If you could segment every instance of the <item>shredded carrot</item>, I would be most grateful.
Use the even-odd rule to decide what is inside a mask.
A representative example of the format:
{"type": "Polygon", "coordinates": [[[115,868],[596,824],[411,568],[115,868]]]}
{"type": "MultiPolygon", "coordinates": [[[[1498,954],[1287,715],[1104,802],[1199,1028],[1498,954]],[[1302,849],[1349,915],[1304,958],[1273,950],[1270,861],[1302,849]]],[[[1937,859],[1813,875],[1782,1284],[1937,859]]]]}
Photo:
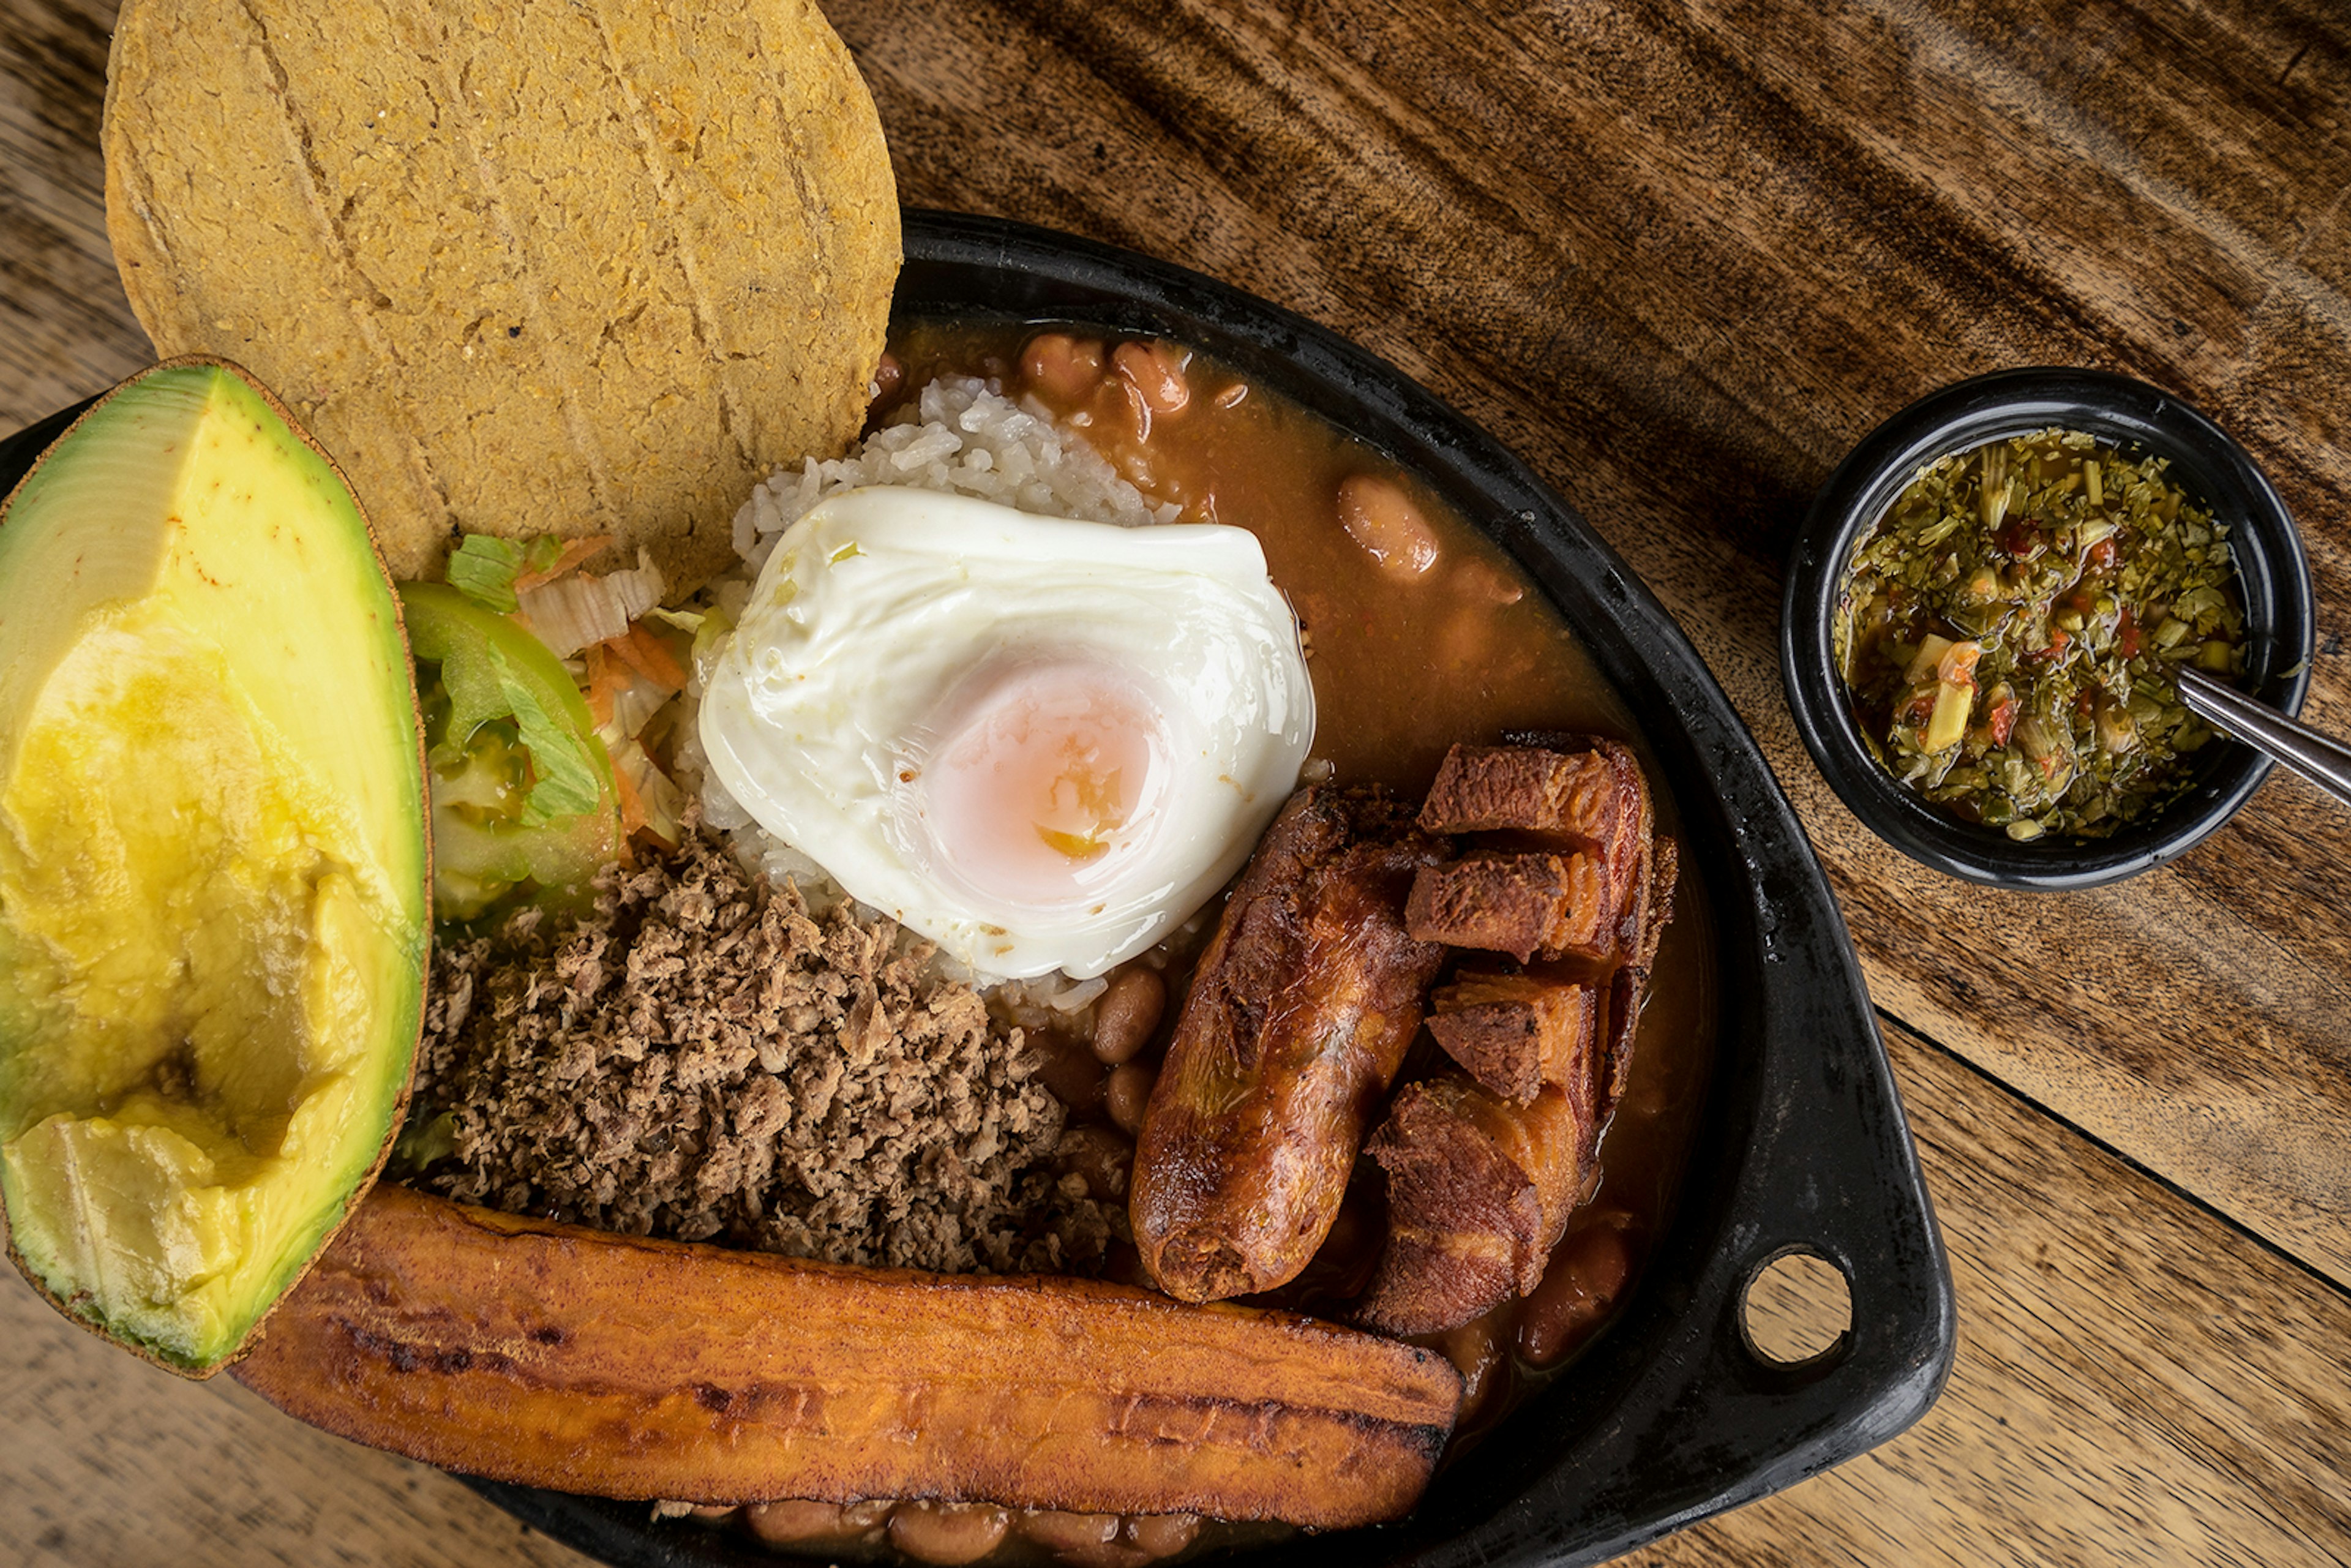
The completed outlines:
{"type": "Polygon", "coordinates": [[[632,637],[646,654],[645,662],[650,673],[664,686],[673,690],[683,690],[688,679],[684,666],[680,661],[669,637],[657,631],[652,623],[640,620],[633,628],[632,637]]]}
{"type": "Polygon", "coordinates": [[[584,695],[595,725],[600,728],[610,724],[613,716],[613,699],[615,682],[602,644],[595,644],[582,651],[589,680],[584,695]]]}
{"type": "Polygon", "coordinates": [[[641,678],[650,681],[653,679],[643,666],[641,652],[634,646],[633,631],[630,634],[607,640],[596,645],[604,652],[611,662],[611,667],[617,667],[627,672],[617,684],[624,684],[641,678]]]}
{"type": "Polygon", "coordinates": [[[647,827],[648,821],[640,794],[625,769],[615,767],[613,773],[621,810],[622,830],[624,840],[640,829],[647,827]]]}
{"type": "Polygon", "coordinates": [[[601,645],[665,692],[682,691],[686,682],[684,674],[674,654],[642,620],[632,626],[629,635],[610,640],[601,645]]]}
{"type": "Polygon", "coordinates": [[[518,593],[545,584],[567,574],[590,557],[614,543],[611,535],[599,535],[574,540],[566,544],[555,560],[544,570],[521,574],[515,580],[514,588],[518,593]]]}

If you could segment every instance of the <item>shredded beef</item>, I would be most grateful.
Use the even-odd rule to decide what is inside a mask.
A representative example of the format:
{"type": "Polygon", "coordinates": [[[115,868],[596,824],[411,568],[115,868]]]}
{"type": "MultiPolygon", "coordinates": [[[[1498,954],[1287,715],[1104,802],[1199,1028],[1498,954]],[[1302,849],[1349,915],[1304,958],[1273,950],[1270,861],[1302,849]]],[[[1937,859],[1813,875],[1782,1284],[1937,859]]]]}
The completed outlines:
{"type": "Polygon", "coordinates": [[[616,1231],[722,1243],[837,1261],[947,1270],[1088,1270],[1101,1264],[1113,1217],[1052,1168],[1065,1109],[1034,1076],[1039,1061],[1018,1030],[995,1023],[971,987],[941,979],[890,921],[862,922],[846,904],[812,916],[798,891],[746,872],[716,837],[695,831],[672,862],[605,873],[591,917],[560,923],[524,910],[496,937],[444,943],[438,952],[418,1072],[419,1115],[443,1114],[455,1152],[429,1167],[420,1184],[456,1198],[616,1231]]]}

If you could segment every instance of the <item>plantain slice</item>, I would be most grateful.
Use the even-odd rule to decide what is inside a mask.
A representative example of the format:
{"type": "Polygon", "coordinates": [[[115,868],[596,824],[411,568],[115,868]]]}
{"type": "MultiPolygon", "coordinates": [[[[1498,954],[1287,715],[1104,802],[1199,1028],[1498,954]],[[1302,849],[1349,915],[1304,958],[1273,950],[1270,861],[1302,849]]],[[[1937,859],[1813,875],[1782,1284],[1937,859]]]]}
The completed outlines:
{"type": "Polygon", "coordinates": [[[341,1436],[446,1468],[516,1483],[612,1497],[736,1503],[789,1498],[844,1502],[871,1498],[959,1500],[1084,1512],[1196,1513],[1332,1529],[1398,1518],[1420,1496],[1449,1433],[1462,1392],[1459,1375],[1437,1354],[1284,1312],[1185,1305],[1137,1289],[1059,1277],[955,1277],[853,1268],[616,1235],[498,1214],[386,1186],[373,1193],[233,1375],[287,1413],[341,1436]]]}

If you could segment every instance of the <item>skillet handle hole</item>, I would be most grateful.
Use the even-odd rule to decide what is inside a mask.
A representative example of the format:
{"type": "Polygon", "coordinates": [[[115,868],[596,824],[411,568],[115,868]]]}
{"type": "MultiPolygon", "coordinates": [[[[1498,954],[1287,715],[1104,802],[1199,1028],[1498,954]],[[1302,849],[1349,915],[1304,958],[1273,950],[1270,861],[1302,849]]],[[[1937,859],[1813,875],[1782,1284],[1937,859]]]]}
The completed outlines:
{"type": "Polygon", "coordinates": [[[1750,1275],[1741,1293],[1738,1316],[1748,1353],[1769,1367],[1782,1371],[1838,1359],[1851,1343],[1854,1319],[1850,1283],[1844,1270],[1823,1254],[1809,1248],[1792,1248],[1774,1254],[1750,1275]]]}

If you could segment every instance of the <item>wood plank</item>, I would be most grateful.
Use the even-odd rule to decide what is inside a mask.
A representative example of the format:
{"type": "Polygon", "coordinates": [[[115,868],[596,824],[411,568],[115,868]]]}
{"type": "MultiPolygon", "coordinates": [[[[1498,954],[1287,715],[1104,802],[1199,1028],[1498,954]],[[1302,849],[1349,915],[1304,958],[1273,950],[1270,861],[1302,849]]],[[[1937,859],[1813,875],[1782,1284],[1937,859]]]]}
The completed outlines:
{"type": "MultiPolygon", "coordinates": [[[[1953,1263],[1961,1325],[1957,1365],[1943,1398],[1910,1433],[1846,1466],[1620,1560],[1632,1568],[1774,1568],[1782,1564],[1951,1564],[2259,1563],[2270,1565],[2351,1563],[2351,1400],[2342,1347],[2351,1343],[2351,1299],[2085,1139],[2001,1092],[1969,1067],[1896,1027],[1889,1040],[1953,1263]]],[[[1780,1298],[1778,1333],[1818,1332],[1809,1302],[1780,1298]]]]}
{"type": "MultiPolygon", "coordinates": [[[[1677,614],[1760,738],[1830,865],[1880,1002],[2050,1106],[2333,1273],[2351,1281],[2351,1166],[2338,1153],[2351,1113],[2351,936],[2333,916],[2351,897],[2351,867],[2305,846],[2340,843],[2344,818],[2309,787],[2283,779],[2185,862],[2104,893],[2053,897],[1973,890],[1891,856],[1829,793],[1793,735],[1777,674],[1779,556],[1817,483],[1874,423],[1944,381],[2006,364],[2105,365],[2167,383],[2207,407],[2252,445],[2305,527],[2323,606],[2351,602],[2351,53],[2341,13],[2318,5],[2089,4],[2050,24],[2036,7],[1918,0],[1792,7],[1720,4],[1505,8],[983,1],[950,13],[837,7],[882,104],[908,200],[1000,212],[1173,256],[1308,313],[1391,357],[1509,442],[1586,513],[1677,614]]],[[[2351,668],[2332,634],[2317,657],[2308,717],[2351,730],[2351,668]]]]}
{"type": "Polygon", "coordinates": [[[178,1568],[250,1568],[333,1563],[351,1568],[458,1568],[496,1563],[529,1568],[582,1568],[591,1561],[530,1531],[445,1473],[355,1446],[292,1421],[225,1377],[195,1384],[153,1367],[62,1319],[9,1268],[0,1284],[0,1471],[9,1478],[0,1510],[0,1562],[33,1568],[89,1568],[89,1564],[174,1564],[178,1568]]]}
{"type": "MultiPolygon", "coordinates": [[[[1690,631],[1790,787],[1840,887],[1880,1004],[2319,1267],[2351,1281],[2351,1047],[2341,818],[2304,785],[2274,781],[2239,821],[2183,863],[2105,894],[2052,898],[1979,893],[1896,862],[1835,804],[1792,737],[1776,674],[1777,558],[1813,487],[1874,421],[1948,378],[2011,362],[2100,363],[2179,388],[2252,444],[2309,531],[2327,628],[2351,580],[2351,29],[2329,0],[2096,0],[2056,13],[2007,0],[1884,0],[1806,6],[1640,0],[1608,7],[973,0],[953,8],[831,5],[874,83],[909,200],[1008,214],[1175,256],[1311,314],[1390,356],[1520,450],[1614,541],[1690,631]]],[[[1876,1456],[1657,1547],[1636,1562],[2348,1562],[2343,1298],[1948,1059],[1905,1039],[1895,1046],[1959,1273],[1964,1347],[1951,1391],[1925,1425],[1876,1456]]],[[[53,1321],[22,1285],[3,1283],[0,1461],[19,1482],[0,1510],[0,1560],[40,1562],[576,1562],[437,1475],[319,1438],[224,1390],[190,1388],[53,1321]]],[[[99,389],[148,357],[105,255],[95,126],[110,8],[102,0],[0,0],[0,429],[99,389]]],[[[2351,730],[2351,665],[2326,638],[2308,715],[2351,730]]]]}
{"type": "Polygon", "coordinates": [[[0,0],[0,434],[98,391],[153,359],[151,347],[124,299],[104,233],[102,168],[98,139],[108,47],[115,7],[109,0],[0,0]]]}

